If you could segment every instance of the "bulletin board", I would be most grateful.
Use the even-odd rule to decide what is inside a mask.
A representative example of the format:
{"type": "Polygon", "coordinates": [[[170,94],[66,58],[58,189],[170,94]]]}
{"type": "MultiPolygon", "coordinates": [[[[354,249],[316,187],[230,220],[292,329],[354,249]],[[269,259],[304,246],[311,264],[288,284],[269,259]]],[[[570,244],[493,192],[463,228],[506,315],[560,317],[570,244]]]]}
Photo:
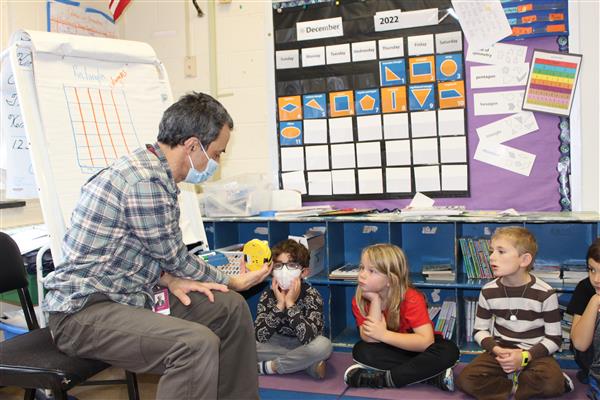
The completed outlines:
{"type": "Polygon", "coordinates": [[[451,5],[450,1],[416,1],[387,0],[328,2],[273,10],[279,173],[281,187],[301,190],[304,202],[333,204],[339,207],[400,208],[406,206],[417,191],[436,199],[436,205],[463,205],[470,209],[503,209],[512,207],[520,211],[554,211],[568,208],[568,177],[570,165],[568,150],[568,119],[537,112],[520,114],[525,83],[520,72],[527,73],[533,50],[565,51],[568,45],[567,36],[548,36],[506,41],[511,51],[492,49],[496,58],[517,53],[516,61],[489,69],[509,72],[516,80],[479,85],[471,83],[471,74],[484,75],[488,62],[472,54],[456,19],[444,13],[451,5]],[[422,11],[437,7],[440,23],[392,30],[376,31],[377,16],[384,18],[387,12],[399,9],[403,12],[422,11]],[[313,26],[316,20],[327,20],[319,29],[333,31],[329,37],[299,39],[300,29],[313,26]],[[414,80],[415,72],[423,72],[420,62],[430,57],[434,79],[414,80]],[[396,93],[401,100],[392,110],[384,99],[389,87],[399,88],[396,93]],[[432,92],[433,100],[424,102],[414,101],[414,88],[432,92]],[[509,136],[493,142],[486,136],[503,125],[509,136]],[[403,51],[386,53],[385,44],[399,44],[403,51]],[[444,48],[460,34],[460,47],[444,48]],[[485,105],[499,100],[502,105],[485,111],[485,105]],[[413,52],[423,38],[425,53],[413,52]],[[388,87],[385,77],[399,78],[398,82],[388,87]],[[333,32],[341,18],[343,34],[333,32]],[[451,98],[460,99],[450,105],[444,101],[451,98]]]}

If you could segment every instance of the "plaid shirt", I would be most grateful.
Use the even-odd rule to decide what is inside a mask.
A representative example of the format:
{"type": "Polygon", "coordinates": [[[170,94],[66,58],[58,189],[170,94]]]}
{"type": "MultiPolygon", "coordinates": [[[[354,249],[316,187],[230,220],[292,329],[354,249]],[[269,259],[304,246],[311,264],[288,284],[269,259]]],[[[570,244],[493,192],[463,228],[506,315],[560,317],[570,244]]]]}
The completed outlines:
{"type": "Polygon", "coordinates": [[[82,308],[89,296],[95,293],[105,294],[113,301],[131,306],[152,308],[152,287],[158,283],[162,270],[173,275],[201,281],[208,281],[228,284],[228,277],[188,252],[183,242],[179,222],[180,213],[177,197],[179,193],[166,159],[159,147],[154,145],[155,154],[145,148],[140,148],[116,161],[113,165],[99,172],[83,186],[80,199],[71,217],[71,225],[63,240],[64,261],[43,280],[47,292],[43,305],[45,311],[73,313],[82,308]]]}

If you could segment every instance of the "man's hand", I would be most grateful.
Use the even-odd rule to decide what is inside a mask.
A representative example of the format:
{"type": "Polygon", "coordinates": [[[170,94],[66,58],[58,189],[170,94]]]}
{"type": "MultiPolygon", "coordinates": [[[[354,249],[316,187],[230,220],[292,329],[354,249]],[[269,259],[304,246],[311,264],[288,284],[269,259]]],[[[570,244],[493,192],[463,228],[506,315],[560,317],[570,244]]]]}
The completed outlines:
{"type": "Polygon", "coordinates": [[[236,276],[231,276],[229,282],[228,287],[234,290],[239,291],[243,291],[263,281],[271,272],[272,267],[271,263],[265,263],[261,269],[254,271],[246,272],[236,276]]]}
{"type": "Polygon", "coordinates": [[[214,296],[212,292],[214,290],[223,292],[227,292],[228,289],[225,285],[212,282],[202,282],[176,277],[166,273],[160,280],[161,285],[166,285],[171,293],[174,295],[186,306],[191,305],[191,299],[187,294],[190,292],[200,292],[207,296],[210,302],[214,302],[214,296]]]}
{"type": "Polygon", "coordinates": [[[281,311],[285,310],[286,306],[285,305],[285,295],[280,288],[276,279],[274,277],[271,282],[271,288],[274,293],[275,297],[277,301],[277,308],[281,311]]]}
{"type": "Polygon", "coordinates": [[[292,281],[290,286],[285,296],[285,304],[288,309],[294,306],[299,296],[301,288],[301,284],[300,277],[297,277],[292,281]]]}

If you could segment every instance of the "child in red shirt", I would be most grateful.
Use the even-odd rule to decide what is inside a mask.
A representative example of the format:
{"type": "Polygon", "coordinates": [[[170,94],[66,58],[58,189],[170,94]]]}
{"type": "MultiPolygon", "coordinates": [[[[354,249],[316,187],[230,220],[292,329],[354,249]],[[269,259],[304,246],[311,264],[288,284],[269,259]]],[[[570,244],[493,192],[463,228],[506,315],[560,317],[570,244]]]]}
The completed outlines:
{"type": "Polygon", "coordinates": [[[433,325],[429,317],[425,297],[410,284],[408,265],[405,255],[399,247],[389,244],[377,244],[365,248],[362,253],[356,294],[352,302],[353,313],[358,325],[361,339],[353,348],[353,358],[356,363],[348,368],[343,376],[346,384],[353,387],[401,387],[420,382],[431,384],[447,391],[454,391],[452,369],[459,357],[459,350],[454,343],[445,339],[433,330],[433,325]]]}

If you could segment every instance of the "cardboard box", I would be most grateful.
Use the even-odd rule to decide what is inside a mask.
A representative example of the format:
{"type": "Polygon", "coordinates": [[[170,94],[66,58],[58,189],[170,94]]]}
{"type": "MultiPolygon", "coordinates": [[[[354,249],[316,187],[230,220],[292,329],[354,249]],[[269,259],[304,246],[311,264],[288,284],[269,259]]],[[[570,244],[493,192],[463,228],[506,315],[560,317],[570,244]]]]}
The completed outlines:
{"type": "Polygon", "coordinates": [[[310,253],[309,272],[307,277],[311,277],[320,273],[324,270],[325,256],[325,228],[320,228],[309,229],[303,236],[296,236],[290,235],[287,237],[303,245],[308,249],[310,253]]]}

